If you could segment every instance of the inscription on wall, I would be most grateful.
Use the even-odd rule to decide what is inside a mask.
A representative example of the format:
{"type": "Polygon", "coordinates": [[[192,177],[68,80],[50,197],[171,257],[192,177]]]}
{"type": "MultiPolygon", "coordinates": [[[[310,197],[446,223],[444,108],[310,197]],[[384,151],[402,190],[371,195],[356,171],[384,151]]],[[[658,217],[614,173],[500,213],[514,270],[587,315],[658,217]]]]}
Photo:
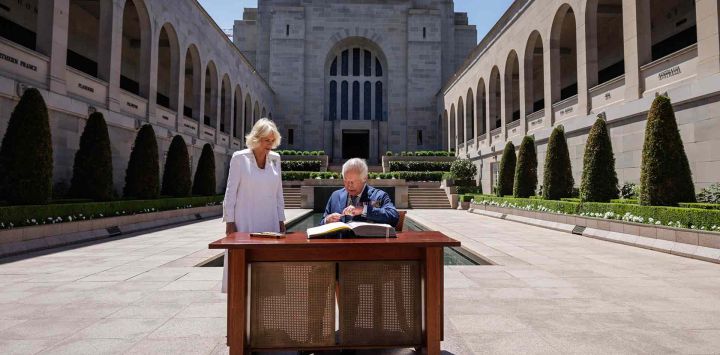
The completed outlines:
{"type": "Polygon", "coordinates": [[[78,83],[78,87],[83,90],[93,93],[95,92],[95,89],[89,86],[85,85],[81,83],[78,83]]]}
{"type": "Polygon", "coordinates": [[[133,108],[133,109],[137,109],[140,107],[134,103],[130,102],[126,102],[126,104],[127,106],[133,108]]]}
{"type": "Polygon", "coordinates": [[[38,68],[34,65],[1,52],[0,53],[0,59],[2,59],[6,61],[19,66],[23,68],[37,72],[38,68]]]}
{"type": "Polygon", "coordinates": [[[670,68],[663,71],[658,74],[658,79],[660,80],[664,80],[680,74],[682,73],[681,69],[678,65],[674,67],[670,68]]]}

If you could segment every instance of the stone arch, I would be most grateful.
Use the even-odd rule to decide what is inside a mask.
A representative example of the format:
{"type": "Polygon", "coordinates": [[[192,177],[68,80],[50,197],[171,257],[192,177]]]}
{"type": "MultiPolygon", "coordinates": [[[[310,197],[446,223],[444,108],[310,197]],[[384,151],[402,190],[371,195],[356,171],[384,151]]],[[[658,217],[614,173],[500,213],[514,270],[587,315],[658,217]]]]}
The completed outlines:
{"type": "Polygon", "coordinates": [[[91,2],[79,0],[70,0],[69,4],[68,37],[66,65],[91,76],[99,78],[99,70],[98,63],[100,59],[100,25],[101,2],[91,2]]]}
{"type": "Polygon", "coordinates": [[[557,11],[552,24],[550,43],[550,49],[552,92],[553,103],[575,96],[578,92],[577,77],[577,29],[575,17],[575,13],[570,5],[564,3],[557,11]]]}
{"type": "Polygon", "coordinates": [[[218,123],[218,114],[217,110],[218,104],[218,74],[217,67],[211,59],[206,66],[205,72],[204,95],[204,111],[203,124],[211,127],[216,128],[218,123]]]}
{"type": "Polygon", "coordinates": [[[533,113],[544,109],[544,89],[545,85],[544,76],[544,47],[541,35],[538,31],[533,31],[529,37],[526,47],[524,64],[525,100],[525,109],[527,114],[533,113]]]}
{"type": "Polygon", "coordinates": [[[497,128],[500,128],[502,124],[501,111],[501,83],[500,72],[497,66],[494,66],[491,72],[489,84],[489,109],[490,129],[491,131],[497,128]]]}
{"type": "Polygon", "coordinates": [[[384,120],[387,103],[387,61],[384,53],[378,44],[364,37],[353,36],[345,38],[335,43],[328,52],[325,63],[325,93],[324,116],[326,120],[384,120]]]}
{"type": "Polygon", "coordinates": [[[457,109],[457,125],[456,123],[457,131],[457,137],[458,145],[463,144],[467,141],[465,129],[465,109],[464,100],[461,95],[458,100],[457,109]]]}
{"type": "Polygon", "coordinates": [[[475,130],[475,122],[476,118],[475,113],[475,99],[472,88],[469,88],[466,95],[466,101],[465,99],[466,107],[465,124],[466,140],[474,139],[476,137],[475,130]]]}
{"type": "Polygon", "coordinates": [[[252,100],[249,93],[245,95],[244,108],[244,113],[243,118],[245,130],[244,131],[244,135],[249,134],[252,129],[254,123],[252,113],[252,100]]]}
{"type": "Polygon", "coordinates": [[[149,15],[147,9],[141,0],[126,0],[123,10],[122,23],[122,32],[120,78],[120,88],[128,92],[142,97],[147,99],[149,91],[151,32],[151,24],[149,15]]]}
{"type": "Polygon", "coordinates": [[[233,103],[233,129],[232,136],[235,138],[239,138],[243,137],[243,131],[244,127],[242,117],[243,109],[242,111],[243,97],[242,90],[240,85],[236,85],[235,90],[233,97],[234,102],[233,103]]]}
{"type": "Polygon", "coordinates": [[[229,74],[224,74],[221,84],[220,101],[220,131],[224,133],[230,133],[232,112],[231,111],[231,102],[232,92],[229,74]]]}
{"type": "Polygon", "coordinates": [[[477,127],[478,135],[481,135],[487,133],[486,121],[487,119],[487,96],[486,91],[485,82],[483,78],[478,81],[476,93],[476,122],[475,126],[477,127]]]}
{"type": "Polygon", "coordinates": [[[520,110],[520,99],[519,76],[519,61],[517,53],[513,50],[511,50],[506,60],[505,67],[505,73],[504,77],[505,89],[504,95],[505,99],[505,115],[506,113],[505,124],[519,120],[521,115],[520,110]]]}
{"type": "Polygon", "coordinates": [[[172,110],[177,110],[179,87],[179,64],[180,58],[178,38],[173,26],[169,23],[165,23],[161,28],[158,38],[158,59],[156,104],[172,110]]]}
{"type": "Polygon", "coordinates": [[[202,86],[201,77],[201,62],[199,52],[197,48],[193,43],[186,49],[184,71],[184,102],[183,115],[196,121],[200,121],[200,111],[202,86]]]}
{"type": "Polygon", "coordinates": [[[650,0],[651,32],[651,56],[654,61],[680,50],[697,43],[697,25],[696,0],[650,0]]]}
{"type": "Polygon", "coordinates": [[[586,8],[586,32],[588,79],[588,85],[591,88],[625,74],[624,59],[623,12],[622,0],[588,0],[586,8]]]}
{"type": "Polygon", "coordinates": [[[261,118],[267,118],[267,112],[265,107],[264,106],[261,110],[261,118]]]}
{"type": "Polygon", "coordinates": [[[455,150],[457,146],[457,138],[458,136],[456,130],[457,125],[456,124],[456,117],[455,106],[454,102],[451,106],[449,120],[449,133],[448,137],[449,147],[450,150],[455,150]]]}
{"type": "Polygon", "coordinates": [[[253,108],[253,123],[257,122],[261,118],[260,115],[260,111],[259,102],[257,101],[255,101],[253,108]]]}

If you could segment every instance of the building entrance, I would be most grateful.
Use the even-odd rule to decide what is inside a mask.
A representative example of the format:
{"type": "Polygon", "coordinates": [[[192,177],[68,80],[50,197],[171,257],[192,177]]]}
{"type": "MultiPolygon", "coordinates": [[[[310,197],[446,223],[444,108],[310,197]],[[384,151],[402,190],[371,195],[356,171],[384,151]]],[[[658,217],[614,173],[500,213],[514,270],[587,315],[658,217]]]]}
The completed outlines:
{"type": "Polygon", "coordinates": [[[369,150],[370,146],[369,143],[370,139],[368,130],[343,130],[342,137],[342,155],[343,159],[360,158],[369,159],[369,150]]]}

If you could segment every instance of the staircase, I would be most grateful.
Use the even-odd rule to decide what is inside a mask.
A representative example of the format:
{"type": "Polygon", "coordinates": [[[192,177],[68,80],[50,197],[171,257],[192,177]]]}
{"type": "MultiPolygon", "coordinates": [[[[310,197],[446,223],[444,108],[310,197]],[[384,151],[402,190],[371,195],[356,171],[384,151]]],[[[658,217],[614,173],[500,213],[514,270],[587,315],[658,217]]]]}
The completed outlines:
{"type": "Polygon", "coordinates": [[[285,206],[286,209],[301,209],[301,188],[295,188],[283,187],[283,191],[285,206]]]}
{"type": "Polygon", "coordinates": [[[413,209],[450,209],[451,207],[450,202],[443,188],[411,188],[408,189],[409,207],[413,209]]]}

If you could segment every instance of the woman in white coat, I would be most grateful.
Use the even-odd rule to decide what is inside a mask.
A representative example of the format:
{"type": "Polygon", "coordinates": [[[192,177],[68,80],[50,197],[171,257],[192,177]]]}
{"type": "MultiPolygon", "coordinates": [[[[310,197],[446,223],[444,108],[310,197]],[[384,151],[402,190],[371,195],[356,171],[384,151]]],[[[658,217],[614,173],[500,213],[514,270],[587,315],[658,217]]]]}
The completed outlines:
{"type": "MultiPolygon", "coordinates": [[[[223,220],[226,224],[226,235],[236,232],[285,232],[284,200],[282,187],[280,155],[271,150],[280,145],[281,137],[276,125],[270,120],[263,118],[256,122],[250,133],[246,137],[246,143],[247,149],[234,153],[231,160],[226,190],[223,205],[223,220]]],[[[223,292],[227,292],[227,272],[228,260],[226,252],[225,257],[223,281],[223,292]]]]}

